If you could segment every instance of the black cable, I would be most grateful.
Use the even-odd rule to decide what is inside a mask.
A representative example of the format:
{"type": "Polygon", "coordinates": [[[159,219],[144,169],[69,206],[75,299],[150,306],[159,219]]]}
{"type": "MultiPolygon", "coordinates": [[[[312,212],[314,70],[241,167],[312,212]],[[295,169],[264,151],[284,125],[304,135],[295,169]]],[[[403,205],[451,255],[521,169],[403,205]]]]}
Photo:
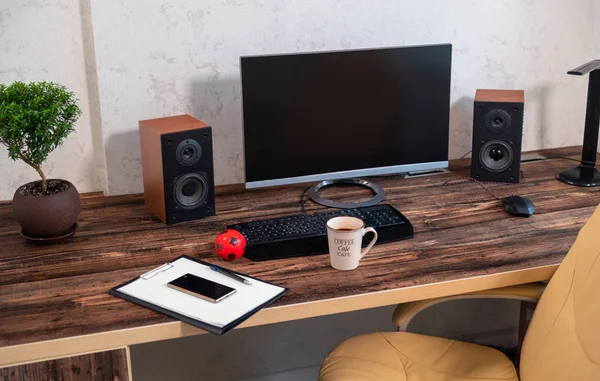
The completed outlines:
{"type": "Polygon", "coordinates": [[[573,161],[581,163],[581,160],[577,159],[570,158],[568,157],[559,156],[555,156],[553,157],[546,157],[546,159],[561,159],[573,161]]]}
{"type": "Polygon", "coordinates": [[[306,215],[305,204],[305,200],[304,202],[306,192],[313,186],[311,185],[304,189],[300,196],[300,205],[302,214],[306,215]]]}
{"type": "Polygon", "coordinates": [[[462,159],[463,159],[473,151],[471,150],[469,150],[469,151],[464,154],[464,155],[459,158],[462,159]]]}
{"type": "MultiPolygon", "coordinates": [[[[489,189],[480,181],[476,179],[468,177],[456,177],[449,180],[444,183],[443,182],[443,186],[452,185],[470,182],[476,183],[488,193],[492,197],[497,200],[502,200],[489,189]]],[[[488,182],[487,183],[497,185],[517,185],[514,183],[489,182],[488,182]]],[[[459,158],[463,159],[473,151],[471,149],[459,158]]],[[[521,169],[520,174],[521,178],[525,177],[521,169]]]]}
{"type": "MultiPolygon", "coordinates": [[[[497,200],[502,200],[498,196],[485,186],[483,183],[478,180],[472,178],[466,177],[455,177],[455,178],[448,180],[442,184],[444,185],[442,186],[453,185],[461,184],[465,183],[472,182],[477,184],[482,188],[492,197],[497,200]]],[[[504,185],[513,185],[515,184],[509,183],[498,183],[494,182],[491,184],[504,185]]]]}

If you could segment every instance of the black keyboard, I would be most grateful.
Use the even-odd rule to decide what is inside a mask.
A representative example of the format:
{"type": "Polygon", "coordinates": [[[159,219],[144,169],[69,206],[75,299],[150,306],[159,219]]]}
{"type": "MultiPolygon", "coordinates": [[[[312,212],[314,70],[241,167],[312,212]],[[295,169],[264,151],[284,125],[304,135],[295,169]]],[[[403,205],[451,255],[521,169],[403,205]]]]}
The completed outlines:
{"type": "MultiPolygon", "coordinates": [[[[238,230],[246,239],[247,243],[245,256],[251,260],[258,261],[329,253],[326,228],[326,223],[329,219],[340,216],[350,216],[362,219],[368,227],[377,229],[378,237],[376,244],[380,244],[414,237],[413,225],[400,212],[390,205],[383,204],[373,206],[320,212],[308,215],[297,215],[265,220],[259,220],[230,225],[226,228],[238,230]]],[[[364,243],[365,246],[371,240],[367,238],[364,243]]]]}

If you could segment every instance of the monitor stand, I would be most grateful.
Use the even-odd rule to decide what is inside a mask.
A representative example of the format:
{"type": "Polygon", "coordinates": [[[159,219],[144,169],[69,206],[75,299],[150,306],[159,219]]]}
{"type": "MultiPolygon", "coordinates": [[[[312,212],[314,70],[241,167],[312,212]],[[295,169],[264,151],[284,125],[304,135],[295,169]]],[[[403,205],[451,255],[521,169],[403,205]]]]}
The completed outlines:
{"type": "Polygon", "coordinates": [[[334,208],[347,209],[374,205],[382,201],[385,195],[382,187],[373,182],[365,180],[353,178],[349,179],[325,180],[314,185],[308,190],[309,198],[318,204],[334,208]],[[334,186],[338,185],[357,185],[367,187],[373,192],[374,196],[370,199],[357,202],[340,202],[327,199],[319,195],[318,192],[325,187],[334,186]]]}

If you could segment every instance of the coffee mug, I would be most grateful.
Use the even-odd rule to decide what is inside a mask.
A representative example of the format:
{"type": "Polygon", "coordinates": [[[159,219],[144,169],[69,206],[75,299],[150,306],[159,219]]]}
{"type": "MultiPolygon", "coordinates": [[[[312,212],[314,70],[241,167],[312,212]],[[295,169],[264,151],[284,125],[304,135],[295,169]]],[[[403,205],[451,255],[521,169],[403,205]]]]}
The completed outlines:
{"type": "Polygon", "coordinates": [[[371,227],[365,228],[364,222],[359,218],[342,216],[333,218],[326,222],[331,264],[335,269],[344,270],[352,270],[357,268],[360,260],[372,247],[375,243],[378,237],[377,232],[371,227]],[[362,239],[367,232],[372,232],[374,237],[365,249],[361,251],[362,239]]]}

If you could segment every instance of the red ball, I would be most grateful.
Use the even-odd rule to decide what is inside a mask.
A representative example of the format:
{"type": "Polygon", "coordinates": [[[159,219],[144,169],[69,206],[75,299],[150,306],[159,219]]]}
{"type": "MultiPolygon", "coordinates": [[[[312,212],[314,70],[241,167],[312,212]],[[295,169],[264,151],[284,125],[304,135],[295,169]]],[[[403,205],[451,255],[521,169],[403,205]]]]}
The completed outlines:
{"type": "Polygon", "coordinates": [[[218,235],[215,241],[215,249],[218,255],[224,259],[230,261],[237,259],[245,253],[246,241],[245,237],[238,231],[230,229],[218,235]]]}

